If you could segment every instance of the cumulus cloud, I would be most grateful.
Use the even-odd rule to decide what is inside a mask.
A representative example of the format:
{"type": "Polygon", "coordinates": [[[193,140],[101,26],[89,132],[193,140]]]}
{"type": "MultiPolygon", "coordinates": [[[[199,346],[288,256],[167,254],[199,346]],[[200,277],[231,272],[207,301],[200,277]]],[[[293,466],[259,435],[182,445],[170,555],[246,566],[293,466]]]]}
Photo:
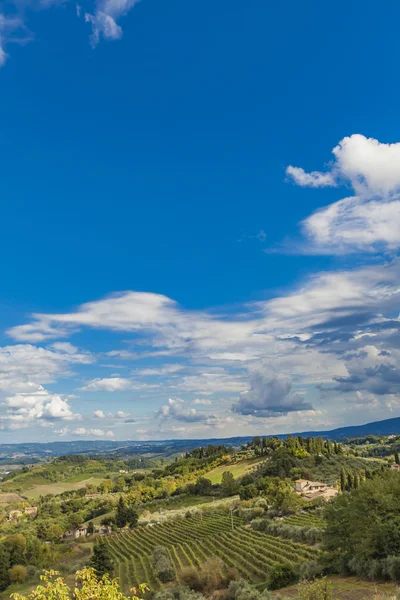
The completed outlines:
{"type": "Polygon", "coordinates": [[[174,399],[170,398],[167,405],[161,406],[157,414],[164,420],[173,420],[188,423],[208,422],[212,416],[200,413],[194,408],[187,407],[184,402],[184,401],[178,398],[174,399]]]}
{"type": "Polygon", "coordinates": [[[101,410],[97,410],[93,411],[95,418],[102,419],[106,418],[106,417],[105,413],[101,410]]]}
{"type": "Polygon", "coordinates": [[[130,417],[131,416],[130,413],[120,410],[115,413],[115,417],[118,419],[126,419],[130,417]]]}
{"type": "Polygon", "coordinates": [[[49,393],[43,386],[38,386],[30,392],[22,392],[11,396],[7,396],[2,403],[5,412],[1,415],[0,420],[1,424],[20,423],[23,427],[36,423],[42,424],[48,422],[80,419],[80,414],[74,414],[66,398],[59,395],[49,393]]]}
{"type": "Polygon", "coordinates": [[[360,252],[394,251],[400,247],[400,143],[386,144],[359,134],[344,138],[333,150],[334,158],[330,171],[306,173],[302,168],[290,166],[286,169],[287,175],[298,185],[310,187],[336,186],[342,183],[348,184],[354,189],[354,195],[343,199],[315,212],[301,223],[304,234],[310,243],[303,251],[322,253],[337,254],[360,252]]]}
{"type": "Polygon", "coordinates": [[[114,377],[112,378],[97,378],[87,382],[84,386],[80,388],[83,391],[90,391],[94,392],[101,391],[115,392],[129,390],[132,386],[131,380],[123,378],[114,377]]]}
{"type": "Polygon", "coordinates": [[[256,417],[273,417],[287,414],[290,412],[306,410],[312,410],[312,405],[304,400],[301,395],[292,393],[292,383],[289,378],[282,376],[271,376],[261,371],[257,370],[250,373],[249,380],[249,389],[241,393],[238,401],[232,405],[232,410],[238,414],[247,415],[252,415],[256,417]]]}

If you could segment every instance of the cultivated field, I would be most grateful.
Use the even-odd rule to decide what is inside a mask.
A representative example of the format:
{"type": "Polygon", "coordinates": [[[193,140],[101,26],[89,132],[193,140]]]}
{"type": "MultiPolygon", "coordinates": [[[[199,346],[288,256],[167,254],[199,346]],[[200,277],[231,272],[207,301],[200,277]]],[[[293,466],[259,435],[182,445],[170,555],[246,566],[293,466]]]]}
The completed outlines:
{"type": "Polygon", "coordinates": [[[262,462],[265,461],[265,457],[263,458],[258,457],[244,460],[237,463],[222,465],[219,466],[204,475],[207,479],[211,480],[213,484],[221,483],[222,479],[222,474],[227,471],[231,472],[235,478],[241,477],[246,474],[250,472],[255,468],[262,462]]]}
{"type": "Polygon", "coordinates": [[[320,517],[310,513],[299,513],[301,514],[292,515],[284,519],[282,523],[294,526],[304,527],[304,526],[317,528],[322,529],[326,526],[324,520],[320,517]]]}
{"type": "Polygon", "coordinates": [[[72,480],[62,481],[58,483],[52,483],[40,484],[24,491],[23,494],[28,498],[32,499],[37,498],[41,495],[44,496],[48,494],[54,494],[52,495],[60,494],[66,491],[79,489],[91,484],[97,486],[101,484],[104,480],[104,477],[88,477],[86,475],[81,478],[75,478],[72,480]]]}
{"type": "Polygon", "coordinates": [[[0,505],[6,505],[23,501],[22,497],[15,493],[0,493],[0,505]]]}
{"type": "Polygon", "coordinates": [[[247,529],[239,518],[233,518],[233,529],[230,515],[213,513],[207,515],[181,519],[154,526],[139,527],[133,531],[114,535],[107,538],[112,554],[117,563],[121,586],[126,593],[140,582],[148,583],[152,590],[156,590],[162,585],[156,577],[152,562],[152,554],[156,546],[166,547],[172,563],[177,571],[177,579],[182,568],[192,565],[198,566],[213,556],[219,556],[227,566],[237,568],[241,576],[253,582],[262,582],[266,580],[271,567],[283,562],[299,563],[316,557],[319,551],[314,547],[247,529]]]}

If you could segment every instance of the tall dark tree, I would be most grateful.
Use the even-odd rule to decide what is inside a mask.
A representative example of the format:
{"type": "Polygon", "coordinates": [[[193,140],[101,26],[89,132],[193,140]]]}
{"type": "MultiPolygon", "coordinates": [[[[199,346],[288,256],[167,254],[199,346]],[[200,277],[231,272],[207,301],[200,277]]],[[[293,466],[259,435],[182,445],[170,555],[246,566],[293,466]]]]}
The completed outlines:
{"type": "Polygon", "coordinates": [[[138,513],[134,505],[129,505],[131,506],[126,507],[125,512],[126,523],[132,528],[137,526],[138,520],[138,513]]]}
{"type": "Polygon", "coordinates": [[[10,582],[9,578],[9,574],[10,560],[9,554],[4,546],[0,543],[0,592],[6,589],[10,582]]]}
{"type": "Polygon", "coordinates": [[[347,479],[345,471],[343,467],[341,470],[340,477],[340,489],[342,492],[346,490],[347,486],[347,479]]]}
{"type": "Polygon", "coordinates": [[[93,521],[89,521],[88,525],[87,530],[88,535],[92,535],[94,532],[94,526],[93,521]]]}
{"type": "Polygon", "coordinates": [[[110,553],[109,547],[104,540],[100,540],[95,543],[93,550],[93,554],[90,560],[90,565],[95,571],[97,576],[100,577],[106,574],[112,575],[114,568],[114,562],[110,553]]]}
{"type": "Polygon", "coordinates": [[[121,495],[120,497],[117,506],[115,520],[115,522],[118,528],[124,528],[127,522],[126,513],[126,505],[121,495]]]}
{"type": "Polygon", "coordinates": [[[400,464],[400,459],[399,454],[396,450],[394,454],[395,462],[396,464],[400,464]]]}

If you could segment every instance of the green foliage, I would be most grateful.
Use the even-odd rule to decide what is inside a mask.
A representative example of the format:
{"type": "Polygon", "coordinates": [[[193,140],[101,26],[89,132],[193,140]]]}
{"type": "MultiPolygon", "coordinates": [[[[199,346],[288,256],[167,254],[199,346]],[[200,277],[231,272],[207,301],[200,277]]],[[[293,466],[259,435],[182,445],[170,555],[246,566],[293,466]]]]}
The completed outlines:
{"type": "MultiPolygon", "coordinates": [[[[11,598],[14,600],[122,600],[140,600],[136,595],[136,589],[134,596],[128,599],[119,589],[118,581],[113,579],[106,575],[101,578],[97,577],[93,569],[84,569],[77,572],[75,578],[75,586],[71,589],[60,576],[58,572],[54,571],[45,572],[41,577],[42,583],[27,597],[17,594],[12,594],[11,598]]],[[[142,596],[147,588],[145,584],[141,584],[138,591],[142,596]]]]}
{"type": "Polygon", "coordinates": [[[267,588],[271,590],[274,590],[291,585],[297,580],[298,576],[291,563],[285,563],[276,565],[269,573],[267,588]]]}
{"type": "Polygon", "coordinates": [[[24,583],[27,577],[28,573],[27,568],[23,565],[16,565],[12,566],[9,572],[9,576],[11,583],[20,583],[18,584],[24,583]]]}
{"type": "Polygon", "coordinates": [[[158,578],[164,583],[169,581],[173,581],[176,577],[176,573],[174,568],[171,563],[167,550],[163,546],[159,546],[155,548],[153,555],[153,562],[156,573],[158,578]]]}
{"type": "Polygon", "coordinates": [[[206,496],[211,494],[212,488],[212,483],[208,478],[200,477],[195,484],[190,484],[187,486],[190,493],[195,495],[206,496]]]}
{"type": "Polygon", "coordinates": [[[245,485],[247,486],[241,485],[239,488],[239,495],[241,500],[248,500],[256,497],[259,495],[259,491],[256,485],[255,484],[251,484],[249,485],[245,485]]]}
{"type": "Polygon", "coordinates": [[[400,554],[400,506],[398,500],[400,496],[400,478],[397,472],[382,472],[367,480],[358,488],[337,496],[325,507],[324,516],[327,524],[324,539],[325,547],[328,553],[328,560],[336,569],[341,570],[347,568],[361,575],[368,575],[380,571],[385,575],[391,578],[398,578],[396,567],[388,568],[387,564],[396,564],[390,558],[400,554]]]}
{"type": "Polygon", "coordinates": [[[0,544],[0,592],[7,588],[10,582],[9,576],[10,558],[9,554],[3,544],[0,544]]]}
{"type": "Polygon", "coordinates": [[[118,528],[122,528],[128,525],[131,527],[136,527],[138,520],[138,514],[136,509],[134,505],[126,506],[125,502],[122,496],[120,496],[117,506],[115,518],[115,522],[118,528]]]}
{"type": "Polygon", "coordinates": [[[313,579],[310,581],[304,580],[299,583],[297,590],[297,594],[298,600],[333,600],[333,594],[331,585],[325,577],[317,579],[313,579]]]}
{"type": "Polygon", "coordinates": [[[90,565],[94,570],[97,576],[101,577],[106,574],[112,574],[114,567],[114,562],[111,555],[109,547],[104,540],[100,539],[95,544],[93,548],[93,554],[90,560],[90,565]]]}
{"type": "Polygon", "coordinates": [[[222,474],[222,478],[221,487],[222,491],[225,496],[231,496],[237,493],[238,489],[238,486],[235,480],[233,474],[229,471],[227,471],[222,474]]]}

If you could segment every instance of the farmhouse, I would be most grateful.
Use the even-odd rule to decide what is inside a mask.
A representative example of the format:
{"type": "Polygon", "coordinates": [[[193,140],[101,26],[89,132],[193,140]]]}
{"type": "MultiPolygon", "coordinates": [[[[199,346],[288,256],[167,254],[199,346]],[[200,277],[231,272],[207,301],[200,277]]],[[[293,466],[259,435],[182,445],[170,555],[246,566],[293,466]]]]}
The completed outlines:
{"type": "Polygon", "coordinates": [[[395,463],[391,465],[391,469],[397,471],[399,471],[400,473],[400,465],[395,463]]]}
{"type": "Polygon", "coordinates": [[[337,489],[324,483],[319,482],[315,482],[303,479],[298,479],[295,483],[295,492],[300,495],[301,495],[307,500],[311,500],[315,498],[321,497],[327,500],[333,497],[338,493],[337,489]]]}
{"type": "Polygon", "coordinates": [[[37,515],[38,510],[37,507],[25,507],[24,509],[24,513],[29,516],[34,517],[38,516],[37,515]]]}
{"type": "Polygon", "coordinates": [[[11,521],[15,519],[19,518],[23,516],[23,514],[21,510],[11,510],[9,514],[8,520],[11,521]]]}
{"type": "Polygon", "coordinates": [[[87,533],[88,527],[85,525],[80,526],[80,527],[66,531],[63,535],[64,540],[65,539],[72,539],[70,538],[76,539],[87,536],[87,533]]]}
{"type": "Polygon", "coordinates": [[[112,529],[111,526],[103,525],[96,526],[95,524],[94,529],[94,533],[100,535],[107,535],[112,533],[112,529]]]}

